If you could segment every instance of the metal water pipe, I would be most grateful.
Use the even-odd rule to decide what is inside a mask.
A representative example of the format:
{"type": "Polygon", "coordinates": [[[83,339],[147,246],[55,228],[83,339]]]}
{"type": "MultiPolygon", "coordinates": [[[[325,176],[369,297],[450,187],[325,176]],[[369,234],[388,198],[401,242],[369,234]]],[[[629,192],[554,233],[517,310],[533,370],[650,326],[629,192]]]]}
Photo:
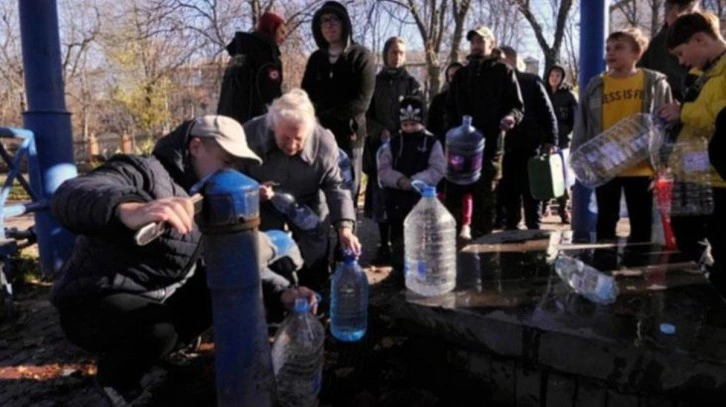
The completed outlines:
{"type": "Polygon", "coordinates": [[[275,386],[261,289],[258,228],[259,222],[259,183],[235,170],[222,170],[210,177],[202,187],[203,209],[196,222],[203,234],[203,252],[207,267],[207,282],[212,296],[217,397],[217,405],[221,407],[236,406],[273,406],[275,399],[275,386]]]}
{"type": "MultiPolygon", "coordinates": [[[[579,82],[580,100],[583,100],[584,91],[590,79],[602,73],[605,68],[604,58],[605,50],[605,40],[608,29],[608,6],[609,0],[587,0],[580,3],[580,24],[581,30],[579,52],[580,67],[579,76],[579,82]]],[[[597,214],[591,210],[590,204],[592,199],[592,189],[576,182],[572,189],[572,220],[573,240],[579,242],[594,242],[597,214]]]]}
{"type": "MultiPolygon", "coordinates": [[[[64,86],[62,73],[57,8],[56,0],[18,0],[25,84],[28,110],[23,113],[24,127],[33,132],[35,136],[39,177],[31,177],[31,185],[41,200],[49,201],[60,184],[64,181],[77,175],[73,152],[72,130],[70,116],[66,109],[64,86]]],[[[59,225],[48,211],[35,212],[35,226],[39,247],[41,268],[44,273],[51,274],[59,270],[72,251],[75,237],[59,225]]]]}

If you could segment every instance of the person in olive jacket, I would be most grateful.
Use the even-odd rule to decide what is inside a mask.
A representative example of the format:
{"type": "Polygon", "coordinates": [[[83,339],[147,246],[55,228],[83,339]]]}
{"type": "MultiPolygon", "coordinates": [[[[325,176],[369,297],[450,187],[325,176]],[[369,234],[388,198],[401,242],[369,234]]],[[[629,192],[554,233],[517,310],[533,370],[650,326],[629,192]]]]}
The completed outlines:
{"type": "Polygon", "coordinates": [[[490,29],[484,25],[467,32],[467,39],[470,43],[470,53],[467,65],[457,71],[451,84],[447,106],[448,127],[456,127],[460,124],[464,115],[472,116],[474,127],[483,133],[485,140],[485,145],[481,177],[474,184],[462,186],[447,182],[445,201],[448,209],[453,212],[457,211],[463,196],[471,192],[473,200],[473,212],[471,229],[472,239],[493,231],[496,211],[496,197],[494,192],[501,153],[499,144],[500,133],[512,129],[522,120],[524,105],[517,80],[514,71],[500,60],[495,50],[496,38],[490,29]]]}
{"type": "Polygon", "coordinates": [[[234,118],[241,124],[254,117],[264,114],[273,100],[281,95],[281,86],[283,78],[283,69],[280,57],[279,45],[283,43],[287,34],[287,28],[283,18],[272,12],[265,12],[260,17],[255,31],[250,33],[238,32],[226,48],[231,57],[223,78],[217,112],[222,115],[234,118]]]}
{"type": "Polygon", "coordinates": [[[405,60],[405,42],[399,37],[391,37],[384,43],[383,56],[384,66],[376,77],[376,85],[372,101],[367,114],[367,137],[365,142],[363,164],[363,172],[367,174],[368,178],[365,194],[365,216],[377,222],[379,227],[380,245],[373,260],[373,264],[387,264],[390,260],[391,249],[389,243],[389,223],[386,215],[383,189],[378,185],[377,154],[382,143],[388,142],[391,136],[396,134],[400,126],[400,103],[406,96],[418,96],[421,88],[419,82],[409,74],[404,66],[405,60]]]}
{"type": "Polygon", "coordinates": [[[346,8],[338,2],[328,1],[313,15],[312,26],[313,36],[318,47],[309,57],[302,81],[301,88],[306,91],[314,105],[319,122],[333,133],[338,145],[351,159],[354,171],[354,179],[352,189],[354,206],[360,186],[363,147],[366,134],[366,114],[373,94],[375,83],[375,59],[369,50],[353,41],[352,24],[346,8]]]}

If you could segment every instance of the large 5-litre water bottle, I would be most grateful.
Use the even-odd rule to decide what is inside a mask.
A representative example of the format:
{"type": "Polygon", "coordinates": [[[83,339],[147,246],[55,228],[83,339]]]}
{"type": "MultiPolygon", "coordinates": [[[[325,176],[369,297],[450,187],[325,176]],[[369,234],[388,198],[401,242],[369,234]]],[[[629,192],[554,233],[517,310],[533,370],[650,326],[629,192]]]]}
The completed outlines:
{"type": "Polygon", "coordinates": [[[343,261],[337,267],[332,279],[331,290],[331,334],[340,341],[351,342],[358,341],[365,335],[367,328],[367,317],[369,294],[369,286],[367,277],[353,255],[345,253],[343,261]]]}
{"type": "Polygon", "coordinates": [[[468,185],[477,181],[481,175],[485,142],[483,135],[472,126],[472,116],[464,115],[461,126],[449,130],[446,135],[446,156],[447,164],[445,176],[448,181],[460,185],[468,185]]]}
{"type": "Polygon", "coordinates": [[[432,296],[446,293],[454,289],[456,282],[456,223],[453,217],[436,197],[436,187],[427,185],[423,187],[422,198],[414,207],[404,221],[405,281],[406,287],[416,293],[426,296],[432,296]]]}
{"type": "Polygon", "coordinates": [[[317,228],[320,223],[320,219],[316,213],[311,208],[306,205],[298,204],[296,200],[291,194],[283,192],[276,191],[271,200],[272,204],[279,212],[283,214],[294,224],[303,231],[311,231],[317,228]]]}
{"type": "Polygon", "coordinates": [[[626,117],[611,127],[586,142],[570,153],[570,164],[579,181],[592,189],[608,182],[624,171],[648,159],[653,145],[658,144],[655,140],[663,139],[664,123],[656,116],[645,113],[639,113],[626,117]]]}
{"type": "Polygon", "coordinates": [[[613,277],[603,273],[577,259],[562,255],[555,260],[555,270],[560,277],[572,287],[575,292],[583,296],[593,302],[603,304],[609,304],[615,301],[619,292],[617,285],[613,277]]]}
{"type": "Polygon", "coordinates": [[[278,403],[283,407],[309,407],[314,404],[321,387],[325,332],[323,326],[310,312],[310,306],[306,299],[297,298],[294,305],[294,312],[287,317],[276,332],[271,352],[274,374],[276,379],[278,403]]]}

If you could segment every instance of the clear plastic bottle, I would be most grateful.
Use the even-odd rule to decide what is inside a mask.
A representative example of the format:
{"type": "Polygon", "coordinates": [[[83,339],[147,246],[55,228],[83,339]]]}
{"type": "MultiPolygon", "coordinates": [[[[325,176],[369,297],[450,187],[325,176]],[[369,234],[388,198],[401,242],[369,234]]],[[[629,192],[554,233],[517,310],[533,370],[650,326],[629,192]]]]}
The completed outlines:
{"type": "Polygon", "coordinates": [[[656,116],[646,113],[639,113],[627,117],[583,144],[570,154],[570,164],[578,179],[585,185],[592,188],[605,184],[623,171],[651,157],[650,151],[657,140],[663,139],[664,123],[656,116]]]}
{"type": "Polygon", "coordinates": [[[423,189],[422,198],[414,207],[404,221],[405,284],[408,289],[423,296],[433,296],[443,294],[453,290],[456,284],[456,223],[453,217],[436,197],[436,187],[426,185],[423,189]]]}
{"type": "Polygon", "coordinates": [[[331,289],[331,314],[330,319],[332,335],[338,340],[346,342],[354,342],[359,340],[366,334],[369,296],[369,285],[367,277],[354,256],[346,253],[343,261],[338,266],[332,278],[331,289]]]}
{"type": "Polygon", "coordinates": [[[446,156],[447,164],[445,176],[448,181],[460,185],[468,185],[477,181],[481,175],[485,142],[484,137],[472,124],[472,116],[464,115],[461,126],[449,130],[446,135],[446,156]]]}
{"type": "Polygon", "coordinates": [[[616,283],[613,277],[603,273],[577,259],[562,255],[555,260],[555,270],[560,277],[572,287],[575,292],[583,296],[593,302],[601,304],[609,304],[614,302],[617,298],[619,291],[616,283]]]}
{"type": "Polygon", "coordinates": [[[294,224],[303,231],[309,231],[314,230],[320,225],[320,219],[316,213],[306,205],[300,205],[292,195],[288,193],[276,191],[271,200],[273,205],[279,212],[283,214],[294,224]]]}
{"type": "Polygon", "coordinates": [[[352,163],[347,153],[343,150],[339,148],[338,165],[342,174],[343,182],[343,188],[350,190],[352,190],[353,186],[354,177],[353,172],[352,163]]]}
{"type": "Polygon", "coordinates": [[[293,313],[287,316],[276,332],[271,350],[274,375],[276,380],[278,403],[280,407],[309,407],[315,404],[317,396],[321,388],[325,333],[322,325],[310,312],[310,305],[306,299],[299,298],[295,300],[293,313]]]}

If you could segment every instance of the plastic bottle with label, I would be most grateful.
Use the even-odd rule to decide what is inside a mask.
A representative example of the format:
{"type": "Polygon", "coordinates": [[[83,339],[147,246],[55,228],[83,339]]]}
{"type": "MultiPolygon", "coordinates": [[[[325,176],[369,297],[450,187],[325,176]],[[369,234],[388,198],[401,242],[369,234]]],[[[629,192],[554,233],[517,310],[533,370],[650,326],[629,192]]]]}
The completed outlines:
{"type": "Polygon", "coordinates": [[[585,264],[580,260],[571,257],[560,255],[555,261],[555,270],[562,280],[566,282],[577,293],[593,302],[601,304],[608,304],[612,303],[616,300],[619,293],[618,287],[613,277],[585,264]]]}
{"type": "Polygon", "coordinates": [[[354,342],[359,340],[366,334],[369,294],[369,286],[367,277],[355,258],[352,254],[346,253],[343,260],[338,266],[332,278],[331,289],[331,314],[330,319],[331,333],[336,339],[346,342],[354,342]]]}
{"type": "Polygon", "coordinates": [[[435,187],[426,185],[421,188],[422,197],[414,207],[404,221],[405,284],[408,289],[423,296],[433,296],[443,294],[453,290],[456,284],[456,223],[454,218],[437,198],[435,187]]]}
{"type": "Polygon", "coordinates": [[[445,176],[448,181],[459,185],[468,185],[474,183],[480,178],[482,168],[485,143],[484,137],[472,124],[472,116],[464,115],[461,126],[449,130],[446,135],[446,144],[445,152],[447,163],[445,176]]]}

